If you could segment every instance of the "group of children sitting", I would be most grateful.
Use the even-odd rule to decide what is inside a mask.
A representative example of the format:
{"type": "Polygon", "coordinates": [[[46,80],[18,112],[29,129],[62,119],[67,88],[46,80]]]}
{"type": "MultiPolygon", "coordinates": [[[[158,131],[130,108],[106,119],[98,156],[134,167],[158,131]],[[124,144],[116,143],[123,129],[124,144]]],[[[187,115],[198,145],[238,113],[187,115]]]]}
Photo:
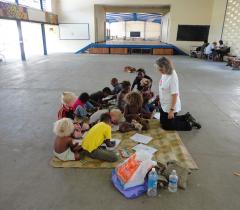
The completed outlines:
{"type": "Polygon", "coordinates": [[[97,159],[110,162],[114,162],[118,160],[118,158],[114,152],[106,149],[106,147],[115,147],[115,142],[111,140],[112,129],[122,132],[126,132],[134,130],[145,130],[149,129],[149,124],[148,119],[151,119],[159,106],[159,99],[155,98],[153,101],[153,92],[151,91],[152,79],[146,75],[144,69],[137,69],[137,75],[132,85],[129,81],[123,81],[119,83],[117,78],[111,79],[112,90],[108,87],[102,88],[104,89],[90,95],[87,93],[82,93],[78,98],[73,92],[63,92],[61,98],[62,105],[58,113],[58,120],[54,125],[54,133],[57,135],[54,146],[54,155],[61,160],[65,161],[72,160],[79,160],[86,156],[97,159]],[[81,145],[74,139],[82,139],[82,143],[81,145]],[[132,91],[136,85],[137,87],[137,91],[132,91]]]}

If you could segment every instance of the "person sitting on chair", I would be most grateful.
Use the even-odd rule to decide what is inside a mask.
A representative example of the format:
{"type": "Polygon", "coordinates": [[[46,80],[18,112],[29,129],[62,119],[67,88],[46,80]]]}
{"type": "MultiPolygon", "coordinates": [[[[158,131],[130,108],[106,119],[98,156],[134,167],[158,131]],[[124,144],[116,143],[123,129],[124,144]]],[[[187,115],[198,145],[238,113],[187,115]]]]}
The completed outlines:
{"type": "Polygon", "coordinates": [[[207,57],[208,58],[212,58],[214,61],[217,55],[217,50],[216,52],[217,47],[217,43],[216,42],[212,42],[214,43],[208,45],[205,49],[204,53],[207,57]]]}

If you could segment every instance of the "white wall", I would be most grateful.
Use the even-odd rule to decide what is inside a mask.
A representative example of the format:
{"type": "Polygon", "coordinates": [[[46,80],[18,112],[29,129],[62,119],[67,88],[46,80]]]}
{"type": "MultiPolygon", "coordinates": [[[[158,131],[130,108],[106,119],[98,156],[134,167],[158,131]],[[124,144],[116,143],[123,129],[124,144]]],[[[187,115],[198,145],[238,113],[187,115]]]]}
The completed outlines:
{"type": "Polygon", "coordinates": [[[222,30],[223,26],[225,12],[227,0],[214,0],[214,4],[212,14],[211,24],[209,34],[209,42],[218,41],[221,39],[222,30]]]}
{"type": "Polygon", "coordinates": [[[189,53],[190,49],[190,46],[197,46],[202,44],[202,42],[180,41],[176,41],[177,35],[178,24],[189,25],[209,25],[211,24],[211,20],[213,4],[213,0],[182,0],[177,2],[176,4],[176,0],[172,5],[170,13],[170,23],[169,43],[173,44],[177,46],[184,51],[188,53],[189,53]]]}
{"type": "Polygon", "coordinates": [[[113,22],[115,23],[110,23],[110,36],[114,36],[120,38],[124,38],[125,36],[125,22],[113,22]]]}
{"type": "MultiPolygon", "coordinates": [[[[140,31],[141,33],[141,38],[145,38],[147,40],[153,40],[160,39],[161,29],[161,25],[158,23],[149,22],[135,21],[130,21],[126,22],[126,37],[129,38],[130,36],[130,31],[140,31]],[[145,26],[146,28],[144,33],[144,23],[147,26],[145,26]]],[[[116,36],[119,38],[124,38],[125,34],[125,22],[114,22],[110,24],[110,28],[111,36],[116,36]]]]}
{"type": "Polygon", "coordinates": [[[68,0],[70,1],[62,0],[55,0],[54,4],[54,8],[53,11],[54,11],[58,14],[60,14],[58,18],[59,23],[89,23],[90,25],[90,40],[60,40],[58,39],[59,52],[75,52],[91,43],[95,41],[95,35],[94,14],[94,5],[88,1],[68,0]]]}
{"type": "Polygon", "coordinates": [[[161,37],[161,41],[167,43],[169,42],[170,28],[170,21],[171,21],[170,17],[170,13],[166,14],[166,15],[162,17],[162,24],[161,37]]]}
{"type": "Polygon", "coordinates": [[[45,30],[47,46],[47,50],[49,54],[54,53],[61,51],[61,46],[59,44],[59,30],[58,26],[54,25],[51,25],[45,24],[45,30]]]}
{"type": "Polygon", "coordinates": [[[88,22],[90,25],[90,29],[91,41],[73,41],[71,44],[71,41],[61,41],[61,46],[73,52],[91,42],[95,42],[95,34],[94,11],[94,4],[104,5],[121,6],[134,6],[159,5],[157,6],[166,5],[171,5],[171,26],[169,36],[169,42],[175,45],[188,52],[191,45],[201,44],[201,42],[192,42],[176,41],[177,31],[178,24],[193,24],[210,25],[211,21],[213,4],[214,0],[149,0],[140,0],[136,1],[122,0],[81,0],[83,1],[75,0],[56,0],[56,5],[57,13],[59,16],[59,22],[72,22],[76,23],[80,22],[88,22]]]}
{"type": "Polygon", "coordinates": [[[99,6],[95,5],[95,13],[94,11],[95,17],[94,19],[95,23],[95,42],[100,42],[105,41],[105,33],[106,25],[105,27],[106,21],[105,11],[104,8],[101,6],[99,6]]]}
{"type": "Polygon", "coordinates": [[[152,22],[146,22],[146,28],[145,39],[149,40],[150,39],[154,39],[154,40],[158,39],[159,41],[161,34],[161,24],[152,22]]]}
{"type": "Polygon", "coordinates": [[[51,12],[55,14],[56,14],[58,10],[57,7],[58,1],[54,0],[49,0],[51,5],[51,12]]]}
{"type": "Polygon", "coordinates": [[[127,21],[126,24],[126,37],[129,38],[130,38],[130,32],[134,32],[132,31],[137,32],[135,31],[140,32],[140,38],[144,38],[145,37],[144,30],[144,22],[142,21],[127,21]]]}

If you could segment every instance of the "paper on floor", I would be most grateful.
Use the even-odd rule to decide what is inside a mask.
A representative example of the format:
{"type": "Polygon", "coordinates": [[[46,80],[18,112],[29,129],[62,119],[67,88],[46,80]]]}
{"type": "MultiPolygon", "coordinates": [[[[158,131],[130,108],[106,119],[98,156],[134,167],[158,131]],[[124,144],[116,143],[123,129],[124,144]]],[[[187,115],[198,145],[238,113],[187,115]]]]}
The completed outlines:
{"type": "Polygon", "coordinates": [[[154,148],[146,145],[140,144],[137,145],[132,148],[132,149],[136,151],[136,152],[140,151],[144,151],[149,153],[153,155],[153,154],[158,150],[154,148]]]}
{"type": "Polygon", "coordinates": [[[152,137],[144,135],[137,133],[130,137],[130,139],[132,139],[134,141],[145,144],[148,144],[152,139],[152,137]]]}

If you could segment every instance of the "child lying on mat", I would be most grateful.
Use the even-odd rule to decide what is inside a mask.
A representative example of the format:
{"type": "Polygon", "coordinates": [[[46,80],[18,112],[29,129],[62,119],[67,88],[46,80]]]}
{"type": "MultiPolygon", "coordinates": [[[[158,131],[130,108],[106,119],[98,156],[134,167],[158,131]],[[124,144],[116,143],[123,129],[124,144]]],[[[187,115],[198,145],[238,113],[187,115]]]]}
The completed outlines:
{"type": "Polygon", "coordinates": [[[102,89],[104,90],[96,92],[90,95],[90,101],[89,99],[90,103],[91,103],[96,107],[100,107],[105,106],[107,105],[107,101],[103,101],[103,99],[111,95],[112,93],[111,89],[109,87],[105,87],[105,88],[102,89]]]}
{"type": "Polygon", "coordinates": [[[102,147],[100,146],[104,143],[109,147],[114,147],[116,142],[110,141],[111,137],[111,116],[107,113],[101,115],[100,122],[95,125],[91,128],[83,139],[82,146],[83,151],[83,155],[86,156],[93,158],[93,159],[97,159],[109,162],[114,162],[118,160],[117,156],[113,151],[109,151],[102,147]]]}
{"type": "Polygon", "coordinates": [[[80,160],[80,154],[81,148],[78,143],[76,144],[73,143],[73,140],[71,136],[73,134],[74,130],[74,125],[72,120],[68,118],[62,118],[54,123],[54,128],[53,130],[57,137],[56,137],[54,145],[54,150],[53,152],[56,157],[63,161],[78,160],[80,160]]]}

